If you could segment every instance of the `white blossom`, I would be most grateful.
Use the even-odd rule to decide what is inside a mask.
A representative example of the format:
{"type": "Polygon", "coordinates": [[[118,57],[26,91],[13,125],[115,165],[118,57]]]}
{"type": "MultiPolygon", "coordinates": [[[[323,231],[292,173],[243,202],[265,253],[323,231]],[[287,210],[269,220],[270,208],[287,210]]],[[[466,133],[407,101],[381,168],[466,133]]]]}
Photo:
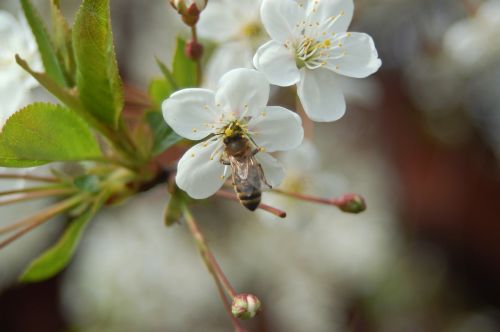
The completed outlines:
{"type": "Polygon", "coordinates": [[[267,37],[261,23],[259,11],[261,0],[241,0],[237,1],[231,0],[211,0],[206,9],[200,17],[198,27],[199,35],[203,38],[217,42],[218,44],[207,65],[205,75],[204,84],[209,87],[215,86],[220,78],[227,72],[233,69],[240,68],[253,68],[252,58],[259,45],[267,41],[267,37]]]}
{"type": "Polygon", "coordinates": [[[289,86],[297,84],[297,92],[306,113],[312,120],[324,122],[338,120],[345,112],[345,100],[338,81],[338,75],[360,78],[366,77],[377,71],[381,63],[371,37],[364,33],[346,32],[353,15],[354,7],[352,0],[325,0],[305,1],[283,0],[262,0],[261,15],[264,26],[272,40],[261,46],[256,53],[253,61],[256,68],[265,74],[270,83],[281,86],[289,86]]]}
{"type": "Polygon", "coordinates": [[[240,68],[229,72],[221,78],[217,92],[206,89],[197,88],[178,91],[165,101],[162,106],[165,121],[179,135],[192,140],[206,139],[189,149],[179,161],[176,178],[177,185],[192,197],[199,199],[209,197],[219,189],[230,174],[229,167],[222,164],[220,159],[224,149],[223,138],[232,130],[241,131],[244,136],[256,144],[255,148],[260,150],[254,157],[261,164],[267,182],[273,187],[279,185],[284,175],[282,168],[275,158],[265,152],[284,151],[297,147],[303,139],[303,133],[300,116],[282,107],[276,106],[266,106],[269,96],[269,84],[263,74],[251,69],[240,68]]]}
{"type": "Polygon", "coordinates": [[[498,33],[500,30],[500,0],[490,0],[481,5],[474,16],[467,18],[452,25],[444,35],[444,48],[447,53],[454,61],[465,69],[470,69],[479,68],[494,61],[497,61],[500,54],[500,43],[498,43],[498,33]]]}
{"type": "Polygon", "coordinates": [[[41,68],[41,61],[36,43],[24,16],[20,13],[18,21],[11,13],[4,11],[0,11],[0,98],[1,102],[0,107],[0,129],[10,116],[20,108],[30,101],[30,94],[32,89],[39,84],[15,62],[15,54],[19,54],[23,58],[35,69],[41,68]]]}

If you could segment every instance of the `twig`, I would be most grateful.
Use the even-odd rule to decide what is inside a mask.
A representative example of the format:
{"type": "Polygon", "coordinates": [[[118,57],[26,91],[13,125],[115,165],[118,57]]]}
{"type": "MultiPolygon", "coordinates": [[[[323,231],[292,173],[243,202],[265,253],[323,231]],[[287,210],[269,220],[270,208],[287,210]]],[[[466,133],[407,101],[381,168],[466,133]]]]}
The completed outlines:
{"type": "Polygon", "coordinates": [[[232,315],[230,306],[227,298],[224,292],[224,290],[228,293],[231,298],[234,298],[237,294],[230,284],[209,248],[207,243],[203,235],[200,230],[196,221],[187,207],[183,205],[183,214],[189,229],[196,243],[201,256],[203,259],[208,270],[213,277],[218,289],[219,294],[223,302],[227,312],[231,319],[237,332],[243,332],[245,331],[240,325],[237,319],[232,315]]]}
{"type": "Polygon", "coordinates": [[[0,196],[4,196],[16,194],[32,192],[40,191],[44,191],[54,189],[63,189],[65,185],[59,184],[57,185],[44,186],[34,187],[30,187],[19,189],[10,190],[4,191],[0,191],[0,196]]]}
{"type": "Polygon", "coordinates": [[[56,178],[39,176],[27,174],[4,173],[3,173],[0,173],[0,179],[23,179],[33,181],[56,183],[60,182],[60,180],[56,178]]]}
{"type": "Polygon", "coordinates": [[[49,220],[58,214],[63,212],[69,209],[79,203],[83,200],[83,196],[78,195],[53,205],[46,209],[41,211],[36,214],[18,222],[12,225],[6,227],[0,231],[0,234],[8,232],[5,230],[13,227],[18,228],[23,226],[27,226],[10,237],[1,242],[0,243],[0,250],[20,237],[49,220]]]}
{"type": "Polygon", "coordinates": [[[37,191],[25,194],[23,196],[5,200],[0,201],[0,206],[3,206],[17,203],[25,201],[39,198],[43,198],[47,197],[64,195],[73,193],[77,190],[69,188],[67,189],[54,189],[43,191],[37,191]]]}

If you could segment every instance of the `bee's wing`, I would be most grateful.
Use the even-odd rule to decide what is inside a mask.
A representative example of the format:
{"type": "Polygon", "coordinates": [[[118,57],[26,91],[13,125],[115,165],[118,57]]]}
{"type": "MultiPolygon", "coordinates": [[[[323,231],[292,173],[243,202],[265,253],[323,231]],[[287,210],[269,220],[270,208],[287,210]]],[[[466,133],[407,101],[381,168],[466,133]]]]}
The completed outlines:
{"type": "Polygon", "coordinates": [[[250,157],[250,158],[255,166],[254,167],[256,170],[257,171],[260,182],[261,189],[263,190],[268,189],[272,189],[272,187],[268,182],[266,178],[262,167],[260,163],[256,160],[254,156],[250,157]]]}
{"type": "Polygon", "coordinates": [[[235,185],[243,187],[247,190],[252,189],[254,190],[271,189],[271,187],[268,183],[263,172],[262,167],[254,157],[255,156],[250,156],[243,159],[238,160],[232,157],[230,160],[232,168],[233,178],[235,185]]]}

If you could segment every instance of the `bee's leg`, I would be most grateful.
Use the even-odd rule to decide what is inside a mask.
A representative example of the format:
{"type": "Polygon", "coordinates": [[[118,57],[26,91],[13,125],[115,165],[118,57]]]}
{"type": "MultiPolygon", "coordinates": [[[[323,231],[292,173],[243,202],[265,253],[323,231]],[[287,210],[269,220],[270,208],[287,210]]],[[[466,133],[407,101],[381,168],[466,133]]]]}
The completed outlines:
{"type": "Polygon", "coordinates": [[[258,165],[261,179],[268,188],[268,189],[272,189],[273,187],[268,183],[263,170],[262,165],[258,164],[260,165],[258,165]]]}
{"type": "Polygon", "coordinates": [[[220,163],[226,166],[227,166],[231,165],[229,160],[226,157],[225,159],[222,153],[219,159],[220,163]]]}

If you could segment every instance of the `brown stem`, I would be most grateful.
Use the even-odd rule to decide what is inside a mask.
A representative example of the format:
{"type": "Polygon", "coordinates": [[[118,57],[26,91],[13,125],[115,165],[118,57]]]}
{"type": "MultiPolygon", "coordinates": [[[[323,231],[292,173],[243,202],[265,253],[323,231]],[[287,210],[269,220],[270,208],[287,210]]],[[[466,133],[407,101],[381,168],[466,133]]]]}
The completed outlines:
{"type": "Polygon", "coordinates": [[[43,191],[37,191],[25,194],[20,197],[0,201],[0,206],[4,206],[6,205],[13,204],[25,201],[34,199],[47,197],[64,195],[74,193],[76,190],[68,188],[69,189],[55,189],[43,191]]]}
{"type": "Polygon", "coordinates": [[[286,191],[281,189],[273,189],[273,192],[305,201],[322,204],[335,206],[339,208],[344,212],[357,213],[364,211],[366,208],[366,204],[362,196],[355,194],[346,194],[339,197],[330,199],[299,193],[286,191]]]}
{"type": "Polygon", "coordinates": [[[20,237],[24,235],[35,228],[41,225],[55,216],[69,209],[79,203],[83,200],[83,196],[78,195],[53,205],[44,210],[41,211],[36,214],[9,226],[6,227],[0,231],[0,234],[5,233],[6,229],[13,228],[18,228],[24,226],[26,226],[22,229],[0,243],[0,250],[20,237]]]}
{"type": "MultiPolygon", "coordinates": [[[[203,76],[202,68],[201,57],[199,57],[199,58],[195,60],[196,64],[197,82],[197,86],[201,86],[202,80],[202,74],[203,76]]],[[[191,28],[192,40],[194,43],[198,43],[197,29],[195,24],[191,28]]]]}
{"type": "Polygon", "coordinates": [[[60,180],[56,178],[39,176],[26,174],[5,173],[0,173],[0,179],[23,179],[33,181],[56,183],[60,182],[60,180]]]}
{"type": "MultiPolygon", "coordinates": [[[[268,205],[263,203],[260,203],[258,207],[259,209],[272,213],[272,214],[281,218],[285,218],[286,216],[286,212],[277,208],[268,205]]],[[[239,201],[235,194],[229,192],[224,190],[220,190],[215,193],[216,196],[230,200],[239,202],[239,201]]]]}
{"type": "Polygon", "coordinates": [[[202,257],[207,268],[214,279],[218,289],[219,294],[223,302],[227,312],[231,319],[236,330],[243,332],[244,330],[240,325],[236,318],[232,315],[230,306],[224,290],[228,293],[231,298],[234,298],[237,294],[231,285],[211,252],[205,239],[198,226],[196,221],[187,207],[183,205],[183,214],[189,229],[196,243],[201,256],[202,257]]]}
{"type": "Polygon", "coordinates": [[[32,192],[43,191],[54,189],[61,189],[64,187],[61,185],[49,185],[51,186],[47,186],[31,187],[18,189],[3,191],[0,192],[0,196],[4,196],[16,194],[32,192]]]}

